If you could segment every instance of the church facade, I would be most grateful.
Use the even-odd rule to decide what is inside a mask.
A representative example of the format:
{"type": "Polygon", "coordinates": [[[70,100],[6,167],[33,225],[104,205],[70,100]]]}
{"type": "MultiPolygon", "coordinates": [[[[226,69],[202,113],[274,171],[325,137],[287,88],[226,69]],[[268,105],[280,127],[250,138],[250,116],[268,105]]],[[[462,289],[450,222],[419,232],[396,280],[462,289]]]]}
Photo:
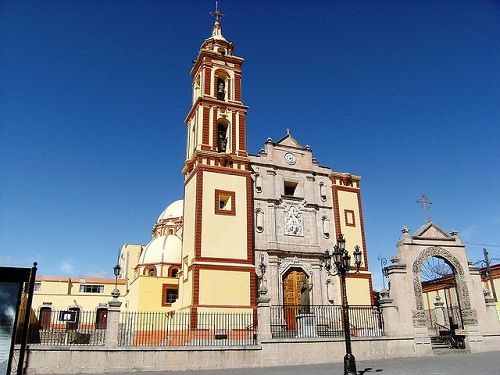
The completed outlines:
{"type": "MultiPolygon", "coordinates": [[[[360,272],[351,274],[347,281],[349,302],[356,305],[373,305],[371,279],[368,267],[360,190],[360,177],[347,173],[339,173],[320,165],[313,155],[310,146],[303,147],[289,132],[277,142],[268,139],[260,152],[255,155],[248,153],[246,141],[247,130],[246,115],[248,108],[242,101],[242,58],[234,55],[234,45],[223,37],[220,23],[216,19],[211,36],[203,42],[191,71],[192,81],[192,106],[186,118],[187,132],[183,210],[182,216],[175,219],[180,229],[174,233],[182,238],[181,253],[167,247],[166,241],[156,250],[165,254],[175,252],[179,255],[162,257],[149,255],[149,259],[159,259],[156,264],[144,262],[143,249],[134,252],[132,247],[126,245],[122,251],[122,262],[131,257],[138,260],[123,266],[129,274],[123,277],[159,278],[158,268],[177,267],[178,297],[177,302],[165,307],[177,311],[190,311],[194,317],[203,312],[255,312],[259,287],[265,283],[272,305],[300,305],[300,287],[307,279],[310,286],[309,302],[314,305],[340,304],[341,295],[338,277],[330,275],[323,266],[323,253],[334,248],[340,234],[345,235],[347,248],[352,251],[357,244],[363,253],[360,272]],[[267,270],[265,276],[259,272],[263,264],[267,270]],[[170,264],[164,262],[168,257],[170,264]]],[[[157,297],[164,286],[164,281],[157,281],[157,297]]],[[[129,297],[136,299],[142,294],[131,292],[129,297]]],[[[153,238],[157,231],[158,221],[153,230],[153,238]]],[[[140,309],[146,308],[148,304],[141,304],[140,309]]],[[[149,303],[159,305],[154,299],[149,303]]],[[[134,282],[130,282],[132,292],[134,282]]]]}
{"type": "MultiPolygon", "coordinates": [[[[148,244],[124,244],[119,256],[122,309],[130,311],[172,311],[191,312],[195,323],[199,312],[242,312],[255,313],[259,288],[266,287],[272,305],[300,305],[300,286],[307,280],[310,289],[308,299],[312,305],[340,305],[341,297],[338,277],[330,274],[323,266],[323,252],[332,251],[340,234],[345,236],[347,248],[351,253],[357,244],[363,253],[360,272],[350,274],[347,281],[349,302],[354,305],[373,305],[371,276],[368,267],[361,198],[360,177],[347,173],[339,173],[319,164],[309,146],[303,146],[288,131],[284,137],[275,142],[268,138],[262,150],[255,154],[248,153],[246,116],[248,108],[242,100],[243,58],[235,55],[234,45],[223,36],[218,16],[210,36],[202,43],[192,69],[192,105],[185,119],[187,133],[184,173],[184,197],[166,207],[153,225],[151,240],[148,244]],[[265,275],[260,274],[263,264],[267,270],[265,275]]],[[[104,306],[111,296],[100,287],[95,289],[96,306],[104,306]]],[[[64,303],[56,309],[69,308],[64,303]]],[[[114,279],[105,281],[111,285],[114,279]]]]}

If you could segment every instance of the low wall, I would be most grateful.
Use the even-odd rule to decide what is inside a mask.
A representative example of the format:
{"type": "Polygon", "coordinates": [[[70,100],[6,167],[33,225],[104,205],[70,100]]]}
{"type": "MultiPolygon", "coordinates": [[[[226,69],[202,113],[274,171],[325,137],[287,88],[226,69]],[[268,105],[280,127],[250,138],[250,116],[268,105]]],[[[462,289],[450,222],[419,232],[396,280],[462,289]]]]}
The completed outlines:
{"type": "MultiPolygon", "coordinates": [[[[107,372],[167,371],[202,369],[218,369],[246,367],[282,366],[291,365],[341,362],[345,353],[345,342],[340,339],[319,339],[289,339],[266,341],[257,346],[239,347],[145,347],[123,348],[40,346],[32,345],[29,349],[27,359],[27,374],[61,374],[107,372]]],[[[352,338],[352,350],[357,360],[365,360],[416,356],[413,338],[399,338],[376,337],[368,339],[352,338]]]]}
{"type": "Polygon", "coordinates": [[[500,334],[483,334],[483,339],[482,350],[480,351],[498,351],[500,348],[500,334]]]}

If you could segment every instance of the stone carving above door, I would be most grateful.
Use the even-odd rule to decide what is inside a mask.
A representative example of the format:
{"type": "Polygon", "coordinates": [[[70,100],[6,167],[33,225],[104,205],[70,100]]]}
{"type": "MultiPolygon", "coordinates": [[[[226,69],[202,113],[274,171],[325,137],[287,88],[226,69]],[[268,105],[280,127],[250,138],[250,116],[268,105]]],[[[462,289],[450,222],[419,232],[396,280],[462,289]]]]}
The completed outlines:
{"type": "Polygon", "coordinates": [[[291,206],[285,211],[284,220],[284,234],[291,236],[304,236],[304,231],[303,216],[299,209],[295,206],[291,206]]]}

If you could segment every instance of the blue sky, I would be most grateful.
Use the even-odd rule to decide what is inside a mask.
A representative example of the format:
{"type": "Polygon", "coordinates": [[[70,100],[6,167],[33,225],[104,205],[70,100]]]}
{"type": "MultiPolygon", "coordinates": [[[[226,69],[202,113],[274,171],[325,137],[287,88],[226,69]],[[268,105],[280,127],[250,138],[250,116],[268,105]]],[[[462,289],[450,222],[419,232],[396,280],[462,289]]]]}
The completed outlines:
{"type": "MultiPolygon", "coordinates": [[[[277,141],[289,128],[302,145],[310,144],[318,161],[339,171],[361,175],[367,249],[376,287],[381,285],[377,255],[392,257],[402,225],[416,231],[425,218],[416,201],[423,191],[432,199],[431,219],[447,231],[456,228],[465,242],[487,244],[492,258],[500,258],[500,2],[489,1],[221,1],[223,35],[236,44],[236,54],[245,58],[243,77],[243,100],[250,108],[248,115],[248,151],[257,153],[268,136],[277,141]]],[[[41,274],[110,275],[122,243],[148,243],[153,222],[168,203],[183,197],[182,170],[185,152],[185,117],[191,105],[190,67],[202,41],[210,35],[212,20],[207,13],[215,8],[213,1],[2,1],[0,5],[0,265],[28,265],[38,260],[41,274]]],[[[483,245],[467,245],[470,259],[480,259],[483,245]]]]}

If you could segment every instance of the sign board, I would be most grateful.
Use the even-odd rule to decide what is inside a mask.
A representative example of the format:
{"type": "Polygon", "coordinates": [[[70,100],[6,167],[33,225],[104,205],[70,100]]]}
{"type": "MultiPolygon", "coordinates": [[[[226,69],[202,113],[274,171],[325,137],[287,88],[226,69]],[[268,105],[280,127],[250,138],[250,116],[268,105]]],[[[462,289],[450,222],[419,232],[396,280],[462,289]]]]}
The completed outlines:
{"type": "Polygon", "coordinates": [[[22,289],[24,283],[29,281],[31,268],[23,268],[0,267],[0,375],[7,375],[10,369],[15,336],[15,330],[21,298],[22,289]]]}
{"type": "Polygon", "coordinates": [[[72,311],[69,310],[65,311],[60,311],[59,314],[59,321],[62,321],[70,323],[76,323],[77,321],[77,311],[72,311]]]}

